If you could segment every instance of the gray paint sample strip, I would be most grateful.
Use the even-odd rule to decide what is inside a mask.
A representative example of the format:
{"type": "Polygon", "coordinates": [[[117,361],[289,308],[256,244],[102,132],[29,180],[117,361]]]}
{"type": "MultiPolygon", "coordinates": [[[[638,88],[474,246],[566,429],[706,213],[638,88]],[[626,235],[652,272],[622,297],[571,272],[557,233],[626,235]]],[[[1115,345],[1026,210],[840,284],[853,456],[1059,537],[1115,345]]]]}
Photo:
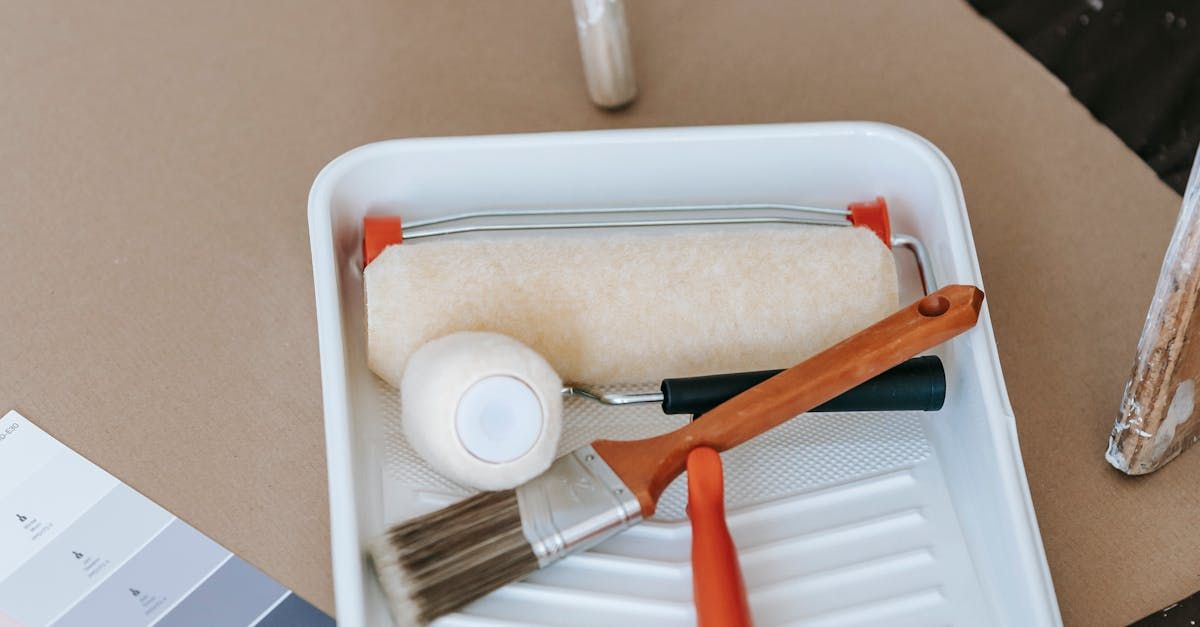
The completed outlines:
{"type": "Polygon", "coordinates": [[[185,599],[160,620],[157,627],[193,627],[232,626],[243,627],[249,625],[287,592],[281,585],[250,564],[235,556],[230,559],[185,599]]]}
{"type": "Polygon", "coordinates": [[[0,607],[15,618],[31,625],[44,625],[68,608],[109,576],[171,521],[173,516],[127,486],[119,484],[103,498],[0,585],[0,607]]]}
{"type": "Polygon", "coordinates": [[[294,594],[290,594],[253,627],[335,627],[336,622],[328,615],[294,594]]]}
{"type": "Polygon", "coordinates": [[[231,553],[183,522],[176,519],[141,551],[57,622],[54,627],[94,627],[98,625],[120,625],[124,627],[137,627],[147,625],[187,595],[229,557],[231,553]]]}

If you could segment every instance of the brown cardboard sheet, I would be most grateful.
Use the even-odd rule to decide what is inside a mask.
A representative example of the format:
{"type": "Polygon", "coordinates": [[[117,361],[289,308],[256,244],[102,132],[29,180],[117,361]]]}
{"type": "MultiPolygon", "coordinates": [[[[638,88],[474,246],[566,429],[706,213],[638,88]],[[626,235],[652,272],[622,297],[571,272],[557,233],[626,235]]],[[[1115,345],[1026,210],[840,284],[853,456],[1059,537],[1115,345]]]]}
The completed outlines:
{"type": "Polygon", "coordinates": [[[305,209],[308,186],[320,166],[348,148],[384,138],[571,129],[851,119],[881,120],[909,128],[931,139],[951,158],[962,178],[1033,495],[1066,623],[1118,625],[1200,589],[1199,495],[1200,454],[1187,454],[1154,475],[1131,480],[1108,467],[1102,456],[1179,199],[1036,63],[964,4],[956,1],[872,0],[800,1],[628,0],[642,95],[632,108],[614,115],[595,111],[586,98],[566,0],[401,2],[65,0],[0,3],[0,318],[0,409],[17,408],[53,434],[327,610],[333,611],[320,389],[305,209]]]}

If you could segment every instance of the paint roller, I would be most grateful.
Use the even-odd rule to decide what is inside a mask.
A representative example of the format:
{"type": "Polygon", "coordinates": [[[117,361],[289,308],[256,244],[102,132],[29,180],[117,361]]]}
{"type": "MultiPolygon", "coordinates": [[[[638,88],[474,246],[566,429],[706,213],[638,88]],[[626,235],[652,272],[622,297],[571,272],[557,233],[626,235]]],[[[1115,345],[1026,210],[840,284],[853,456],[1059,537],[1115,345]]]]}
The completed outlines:
{"type": "MultiPolygon", "coordinates": [[[[438,473],[465,486],[486,490],[507,489],[521,484],[544,472],[554,460],[562,430],[564,397],[577,397],[609,405],[660,404],[665,414],[691,414],[697,417],[740,393],[782,372],[778,370],[724,374],[662,380],[658,393],[620,393],[579,384],[564,384],[552,367],[540,354],[511,337],[491,332],[459,332],[434,340],[414,352],[400,385],[402,428],[409,445],[438,473]]],[[[937,411],[945,399],[945,375],[939,357],[915,357],[810,410],[814,412],[907,410],[937,411]]]]}
{"type": "MultiPolygon", "coordinates": [[[[700,414],[778,372],[763,368],[804,358],[895,308],[897,290],[886,201],[879,198],[841,210],[788,205],[684,206],[591,209],[483,211],[407,223],[395,216],[371,216],[364,220],[363,257],[367,303],[369,364],[382,378],[400,388],[406,440],[440,473],[467,486],[497,490],[521,483],[545,469],[552,461],[561,427],[562,394],[610,404],[660,403],[665,413],[700,414]],[[593,386],[654,380],[666,373],[678,376],[663,380],[658,393],[616,394],[593,386]],[[458,331],[489,331],[472,336],[458,331]]],[[[919,363],[903,366],[822,410],[937,409],[944,393],[944,373],[919,363]]]]}
{"type": "Polygon", "coordinates": [[[885,200],[879,198],[840,209],[786,205],[721,205],[587,209],[482,211],[405,223],[397,216],[370,216],[364,220],[363,250],[369,365],[382,379],[398,386],[412,352],[432,340],[459,331],[492,331],[513,337],[546,358],[564,379],[600,385],[647,382],[666,376],[687,377],[716,373],[766,370],[805,359],[898,307],[898,290],[892,237],[885,200]]]}

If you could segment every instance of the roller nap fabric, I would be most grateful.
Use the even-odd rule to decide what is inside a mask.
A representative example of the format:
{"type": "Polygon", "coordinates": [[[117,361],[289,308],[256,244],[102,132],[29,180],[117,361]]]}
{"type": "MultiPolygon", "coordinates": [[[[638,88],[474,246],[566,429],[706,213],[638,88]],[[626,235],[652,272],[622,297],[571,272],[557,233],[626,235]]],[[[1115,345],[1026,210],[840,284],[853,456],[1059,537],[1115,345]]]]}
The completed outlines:
{"type": "Polygon", "coordinates": [[[893,311],[898,306],[895,261],[889,249],[869,230],[860,227],[755,226],[617,229],[576,232],[486,234],[418,240],[388,247],[364,270],[370,367],[383,379],[397,386],[413,351],[428,341],[457,331],[490,331],[512,336],[546,358],[564,380],[597,384],[638,383],[672,377],[766,369],[799,362],[893,311]]]}

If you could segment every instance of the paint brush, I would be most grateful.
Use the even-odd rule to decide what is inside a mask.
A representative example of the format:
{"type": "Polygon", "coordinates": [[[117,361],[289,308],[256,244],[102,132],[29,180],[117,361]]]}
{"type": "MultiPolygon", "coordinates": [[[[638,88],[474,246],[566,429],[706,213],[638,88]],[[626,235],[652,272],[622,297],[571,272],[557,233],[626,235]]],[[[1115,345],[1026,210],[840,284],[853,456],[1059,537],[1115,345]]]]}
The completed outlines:
{"type": "Polygon", "coordinates": [[[724,452],[975,326],[983,301],[983,292],[974,286],[950,285],[927,296],[803,362],[739,394],[708,412],[704,419],[659,436],[633,441],[598,440],[558,459],[546,472],[514,490],[481,493],[445,508],[395,525],[370,547],[377,574],[399,625],[422,625],[458,609],[492,591],[575,552],[588,548],[653,515],[661,492],[684,471],[689,452],[701,445],[724,452]]]}

